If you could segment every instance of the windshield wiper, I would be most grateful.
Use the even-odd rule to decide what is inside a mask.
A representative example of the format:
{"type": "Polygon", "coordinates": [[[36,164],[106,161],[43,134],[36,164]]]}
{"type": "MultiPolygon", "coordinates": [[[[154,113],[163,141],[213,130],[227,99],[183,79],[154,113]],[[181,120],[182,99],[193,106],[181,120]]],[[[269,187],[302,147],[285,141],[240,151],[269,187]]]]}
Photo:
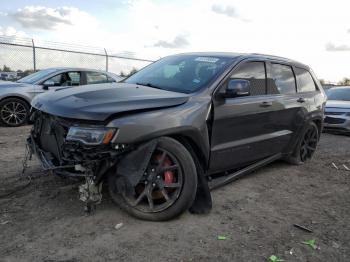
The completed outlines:
{"type": "Polygon", "coordinates": [[[154,88],[163,90],[163,89],[150,83],[141,83],[137,82],[136,85],[139,85],[146,86],[154,88]]]}

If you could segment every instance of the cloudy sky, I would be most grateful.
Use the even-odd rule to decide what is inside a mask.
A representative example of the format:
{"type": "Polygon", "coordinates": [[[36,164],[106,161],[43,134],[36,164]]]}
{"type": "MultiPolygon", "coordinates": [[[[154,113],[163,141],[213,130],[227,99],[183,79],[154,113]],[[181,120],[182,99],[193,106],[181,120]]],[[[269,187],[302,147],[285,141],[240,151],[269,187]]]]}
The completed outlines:
{"type": "Polygon", "coordinates": [[[29,0],[25,1],[12,0],[0,5],[0,35],[30,37],[45,40],[105,47],[113,52],[130,52],[139,57],[155,59],[170,54],[191,51],[219,51],[264,53],[283,56],[298,60],[311,66],[318,77],[329,81],[336,82],[344,77],[350,77],[350,0],[296,0],[292,1],[270,0],[215,0],[176,0],[171,1],[151,0],[122,0],[118,1],[106,0],[93,1],[79,0],[55,0],[47,1],[29,0]]]}

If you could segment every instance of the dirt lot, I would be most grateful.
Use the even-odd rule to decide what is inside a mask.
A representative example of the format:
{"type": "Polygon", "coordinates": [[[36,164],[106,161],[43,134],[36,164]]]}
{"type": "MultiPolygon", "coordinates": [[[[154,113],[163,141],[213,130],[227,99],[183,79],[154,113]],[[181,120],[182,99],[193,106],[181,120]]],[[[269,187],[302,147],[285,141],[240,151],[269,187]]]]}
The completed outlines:
{"type": "MultiPolygon", "coordinates": [[[[332,162],[339,166],[344,163],[350,167],[350,137],[323,134],[316,156],[311,162],[303,166],[291,166],[282,162],[274,163],[246,177],[213,192],[213,211],[208,215],[192,215],[187,213],[172,221],[162,223],[146,222],[134,219],[118,209],[106,195],[103,202],[93,216],[84,216],[82,203],[77,199],[76,185],[71,187],[71,182],[41,172],[36,161],[31,162],[27,175],[33,175],[32,183],[27,187],[9,196],[0,198],[0,261],[266,261],[271,254],[288,261],[350,261],[350,192],[349,188],[350,172],[332,167],[332,162]],[[315,250],[301,242],[314,238],[319,249],[315,250]],[[304,232],[292,225],[296,223],[312,229],[313,233],[304,232]],[[113,227],[118,223],[124,223],[118,231],[113,227]],[[227,240],[218,240],[219,235],[225,236],[227,240]]],[[[30,127],[14,128],[2,128],[0,130],[0,195],[6,193],[18,186],[23,185],[26,181],[18,181],[24,149],[24,140],[30,127]]]]}

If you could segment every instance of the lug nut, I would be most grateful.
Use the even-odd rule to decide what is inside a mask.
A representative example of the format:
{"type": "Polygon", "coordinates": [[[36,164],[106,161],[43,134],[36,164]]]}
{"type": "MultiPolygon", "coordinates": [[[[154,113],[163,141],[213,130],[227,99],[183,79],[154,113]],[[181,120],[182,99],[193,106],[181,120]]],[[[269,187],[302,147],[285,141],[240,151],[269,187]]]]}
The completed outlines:
{"type": "Polygon", "coordinates": [[[149,184],[148,183],[148,181],[145,181],[145,185],[149,184]]]}
{"type": "Polygon", "coordinates": [[[158,174],[157,179],[160,179],[160,176],[158,174]]]}
{"type": "Polygon", "coordinates": [[[157,184],[153,183],[152,186],[155,187],[156,185],[157,184]]]}
{"type": "Polygon", "coordinates": [[[154,172],[155,170],[153,167],[151,171],[154,172]]]}

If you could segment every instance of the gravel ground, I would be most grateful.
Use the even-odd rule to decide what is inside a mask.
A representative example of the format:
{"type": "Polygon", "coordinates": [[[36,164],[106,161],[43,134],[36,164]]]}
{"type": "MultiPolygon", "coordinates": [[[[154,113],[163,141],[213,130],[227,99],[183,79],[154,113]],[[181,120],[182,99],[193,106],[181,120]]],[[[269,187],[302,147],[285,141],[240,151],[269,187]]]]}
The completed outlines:
{"type": "Polygon", "coordinates": [[[24,142],[30,126],[18,128],[10,128],[0,127],[0,224],[0,261],[268,261],[268,256],[275,255],[287,261],[350,261],[350,192],[349,188],[350,172],[342,168],[338,170],[332,166],[332,162],[341,167],[342,163],[350,167],[350,137],[323,134],[316,155],[311,162],[303,166],[291,166],[283,162],[276,162],[265,167],[248,176],[212,192],[213,200],[213,211],[207,215],[192,215],[187,213],[172,221],[159,223],[142,221],[130,217],[113,204],[106,193],[102,203],[92,216],[84,216],[83,205],[77,198],[77,186],[68,181],[41,172],[36,160],[31,161],[27,174],[33,177],[30,185],[7,196],[3,195],[17,187],[25,185],[26,180],[18,180],[24,152],[24,142]],[[301,242],[312,239],[316,240],[317,249],[313,249],[301,242]],[[294,227],[293,224],[299,224],[311,229],[314,233],[309,233],[294,227]],[[120,229],[114,229],[117,223],[124,223],[120,229]],[[223,240],[218,240],[218,235],[227,237],[223,240]]]}

